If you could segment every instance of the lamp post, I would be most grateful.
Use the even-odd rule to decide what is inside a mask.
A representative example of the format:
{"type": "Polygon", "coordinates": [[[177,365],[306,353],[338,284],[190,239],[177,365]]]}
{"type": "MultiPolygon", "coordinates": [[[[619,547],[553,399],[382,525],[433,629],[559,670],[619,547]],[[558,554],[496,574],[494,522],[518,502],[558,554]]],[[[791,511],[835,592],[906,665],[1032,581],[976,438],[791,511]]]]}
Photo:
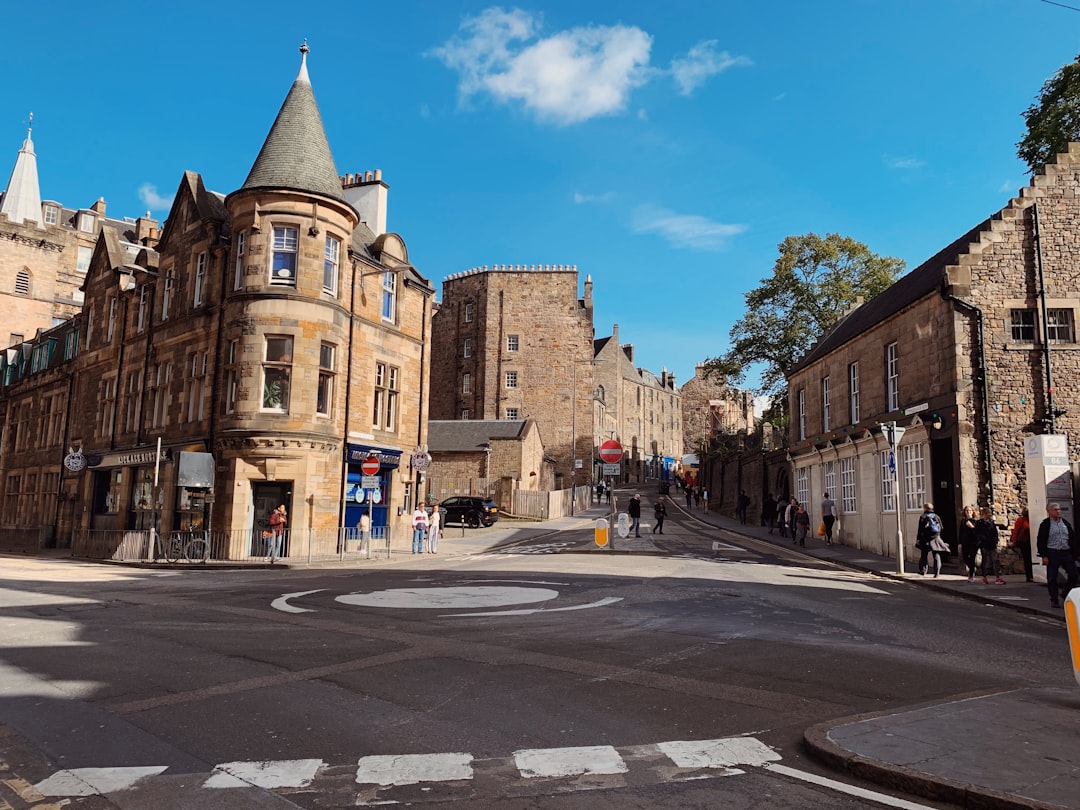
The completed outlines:
{"type": "Polygon", "coordinates": [[[572,420],[571,463],[571,499],[570,512],[571,516],[575,515],[577,454],[576,441],[577,437],[576,424],[577,400],[577,373],[579,365],[591,364],[592,360],[573,362],[573,384],[571,404],[572,420]]]}

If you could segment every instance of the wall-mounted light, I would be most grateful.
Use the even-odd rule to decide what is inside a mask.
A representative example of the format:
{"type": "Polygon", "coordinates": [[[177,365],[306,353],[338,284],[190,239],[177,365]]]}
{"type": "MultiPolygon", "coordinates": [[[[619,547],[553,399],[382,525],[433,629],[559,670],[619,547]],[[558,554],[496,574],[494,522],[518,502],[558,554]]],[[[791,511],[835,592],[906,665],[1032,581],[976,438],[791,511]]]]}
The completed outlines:
{"type": "Polygon", "coordinates": [[[931,426],[936,430],[940,430],[943,426],[943,420],[941,416],[937,413],[933,413],[931,417],[931,426]]]}

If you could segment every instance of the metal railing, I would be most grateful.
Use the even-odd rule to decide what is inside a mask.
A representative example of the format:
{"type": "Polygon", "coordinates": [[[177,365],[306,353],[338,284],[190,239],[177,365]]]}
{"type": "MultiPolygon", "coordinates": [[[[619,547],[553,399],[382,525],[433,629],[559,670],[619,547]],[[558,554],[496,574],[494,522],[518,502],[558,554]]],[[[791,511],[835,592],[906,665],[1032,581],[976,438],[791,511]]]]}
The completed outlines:
{"type": "MultiPolygon", "coordinates": [[[[261,530],[209,531],[181,531],[159,536],[154,530],[99,530],[75,532],[72,541],[72,557],[120,561],[173,562],[189,565],[211,562],[266,562],[270,552],[269,539],[261,530]]],[[[391,526],[376,526],[363,536],[357,527],[286,530],[280,541],[280,552],[275,559],[296,563],[373,559],[391,556],[392,532],[391,526]]]]}

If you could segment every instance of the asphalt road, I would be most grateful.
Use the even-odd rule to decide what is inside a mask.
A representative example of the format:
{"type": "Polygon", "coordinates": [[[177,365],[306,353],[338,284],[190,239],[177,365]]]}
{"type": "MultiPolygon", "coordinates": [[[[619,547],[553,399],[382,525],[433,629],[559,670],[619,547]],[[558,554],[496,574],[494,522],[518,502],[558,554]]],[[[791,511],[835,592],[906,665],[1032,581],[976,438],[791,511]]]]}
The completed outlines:
{"type": "MultiPolygon", "coordinates": [[[[705,527],[674,512],[664,534],[666,555],[639,556],[556,552],[586,549],[590,532],[540,532],[481,554],[404,556],[362,569],[161,572],[50,560],[0,558],[0,771],[0,797],[13,807],[158,808],[340,808],[397,802],[482,808],[872,808],[892,801],[871,785],[838,780],[803,754],[802,730],[824,720],[924,703],[989,688],[1072,684],[1059,625],[808,561],[799,554],[705,527]]],[[[890,806],[935,806],[911,799],[890,806]]]]}

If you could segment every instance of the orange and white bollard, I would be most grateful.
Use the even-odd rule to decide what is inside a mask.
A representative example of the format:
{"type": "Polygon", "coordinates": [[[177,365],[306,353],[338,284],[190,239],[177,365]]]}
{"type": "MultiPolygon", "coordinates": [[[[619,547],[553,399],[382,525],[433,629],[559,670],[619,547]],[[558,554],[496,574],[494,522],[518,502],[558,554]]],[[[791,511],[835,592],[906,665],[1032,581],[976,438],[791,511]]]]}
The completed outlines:
{"type": "Polygon", "coordinates": [[[1064,608],[1071,653],[1071,659],[1075,678],[1080,685],[1080,588],[1074,588],[1064,602],[1064,608]]]}

